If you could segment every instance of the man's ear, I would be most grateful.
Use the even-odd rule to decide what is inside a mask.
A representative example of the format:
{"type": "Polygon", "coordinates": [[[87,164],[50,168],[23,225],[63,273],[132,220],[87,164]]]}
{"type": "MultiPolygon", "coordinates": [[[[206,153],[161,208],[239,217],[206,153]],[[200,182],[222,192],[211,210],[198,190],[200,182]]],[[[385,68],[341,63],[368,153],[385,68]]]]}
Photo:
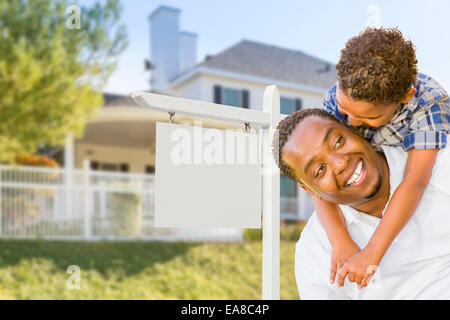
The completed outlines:
{"type": "Polygon", "coordinates": [[[323,199],[319,197],[316,192],[315,192],[307,186],[301,183],[300,182],[300,187],[304,190],[311,194],[311,195],[319,198],[321,199],[323,199]]]}
{"type": "Polygon", "coordinates": [[[412,99],[416,93],[416,90],[413,86],[408,92],[404,98],[401,102],[402,103],[406,103],[412,99]]]}

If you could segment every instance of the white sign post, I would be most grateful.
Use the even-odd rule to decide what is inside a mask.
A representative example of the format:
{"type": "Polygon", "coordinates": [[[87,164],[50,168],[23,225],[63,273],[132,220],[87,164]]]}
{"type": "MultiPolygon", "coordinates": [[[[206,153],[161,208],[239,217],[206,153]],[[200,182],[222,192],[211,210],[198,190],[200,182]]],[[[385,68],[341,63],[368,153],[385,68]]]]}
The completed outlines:
{"type": "MultiPolygon", "coordinates": [[[[160,193],[155,197],[155,210],[169,215],[182,212],[185,216],[180,220],[170,216],[158,217],[157,224],[172,226],[175,222],[178,227],[199,226],[193,222],[203,221],[204,225],[226,226],[231,228],[260,227],[256,222],[262,205],[263,252],[262,275],[262,298],[268,300],[280,299],[280,181],[279,170],[272,156],[271,143],[274,131],[280,119],[280,98],[276,86],[272,85],[267,87],[264,93],[264,103],[262,111],[235,107],[144,92],[134,92],[131,96],[139,106],[157,111],[166,112],[172,115],[182,115],[241,124],[259,130],[256,151],[260,162],[243,164],[241,169],[238,164],[230,167],[217,163],[208,170],[208,164],[200,163],[198,168],[190,166],[188,170],[185,163],[175,169],[174,162],[168,164],[167,161],[173,161],[174,154],[167,147],[178,125],[158,123],[156,163],[156,179],[155,193],[160,193]],[[196,172],[199,176],[198,190],[208,195],[207,203],[197,207],[193,203],[189,203],[189,197],[174,197],[174,188],[178,194],[191,187],[196,172]],[[208,212],[207,208],[222,206],[225,198],[227,203],[220,219],[215,222],[201,219],[203,214],[208,212]],[[158,131],[162,138],[166,139],[166,145],[162,145],[162,140],[158,140],[158,131]],[[176,170],[181,176],[171,176],[176,170]],[[196,210],[203,211],[198,216],[196,210]],[[227,173],[233,178],[228,180],[227,173]],[[173,183],[182,183],[181,187],[173,183]],[[161,151],[160,158],[157,151],[161,151]],[[210,190],[205,186],[211,186],[210,190]],[[235,200],[234,204],[229,204],[235,200]]],[[[205,161],[205,153],[197,153],[197,157],[201,156],[201,161],[205,161]]],[[[194,197],[192,202],[200,201],[194,197]]]]}
{"type": "Polygon", "coordinates": [[[262,147],[265,154],[263,157],[263,193],[262,197],[263,201],[263,252],[262,273],[263,277],[262,286],[262,298],[265,300],[280,300],[280,171],[273,158],[271,148],[273,134],[280,119],[280,99],[278,91],[275,86],[270,86],[265,89],[263,100],[263,111],[270,115],[270,124],[264,132],[265,136],[262,147]]]}

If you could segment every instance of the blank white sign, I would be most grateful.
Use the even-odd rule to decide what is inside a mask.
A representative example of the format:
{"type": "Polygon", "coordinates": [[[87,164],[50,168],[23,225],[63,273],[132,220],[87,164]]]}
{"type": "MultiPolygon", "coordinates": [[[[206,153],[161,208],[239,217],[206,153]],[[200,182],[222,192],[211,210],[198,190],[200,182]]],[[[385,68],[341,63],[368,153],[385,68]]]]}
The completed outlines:
{"type": "Polygon", "coordinates": [[[258,147],[258,139],[256,133],[251,133],[204,128],[197,126],[190,126],[157,122],[156,127],[155,204],[155,227],[169,227],[173,228],[194,227],[241,228],[261,228],[261,168],[258,147]]]}

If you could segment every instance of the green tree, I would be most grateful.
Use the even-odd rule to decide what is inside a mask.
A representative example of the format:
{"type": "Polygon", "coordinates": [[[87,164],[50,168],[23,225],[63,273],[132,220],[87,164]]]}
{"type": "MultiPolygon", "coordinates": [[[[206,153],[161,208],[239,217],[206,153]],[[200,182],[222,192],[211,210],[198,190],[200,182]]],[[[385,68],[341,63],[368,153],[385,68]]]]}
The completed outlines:
{"type": "Polygon", "coordinates": [[[101,91],[104,87],[108,78],[116,67],[118,57],[128,44],[125,26],[120,22],[121,6],[118,0],[105,0],[94,4],[90,7],[81,7],[79,18],[76,10],[71,11],[68,3],[64,0],[0,0],[0,162],[11,161],[17,153],[33,153],[41,145],[63,145],[67,132],[79,136],[83,131],[86,119],[93,116],[103,102],[101,91]],[[81,21],[77,29],[76,21],[81,21]]]}

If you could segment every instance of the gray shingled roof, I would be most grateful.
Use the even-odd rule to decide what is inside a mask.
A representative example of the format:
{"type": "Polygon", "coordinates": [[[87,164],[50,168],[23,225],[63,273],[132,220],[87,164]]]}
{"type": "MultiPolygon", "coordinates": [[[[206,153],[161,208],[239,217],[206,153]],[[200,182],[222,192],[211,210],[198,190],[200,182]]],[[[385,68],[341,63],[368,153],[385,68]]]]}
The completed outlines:
{"type": "Polygon", "coordinates": [[[102,106],[106,107],[110,107],[128,105],[135,105],[134,101],[128,96],[126,95],[110,93],[103,93],[104,105],[102,106]]]}
{"type": "Polygon", "coordinates": [[[313,56],[309,55],[297,50],[293,50],[246,40],[242,41],[231,47],[213,56],[199,64],[195,67],[204,67],[228,71],[267,78],[281,81],[328,89],[336,80],[336,74],[335,65],[313,56]]]}

